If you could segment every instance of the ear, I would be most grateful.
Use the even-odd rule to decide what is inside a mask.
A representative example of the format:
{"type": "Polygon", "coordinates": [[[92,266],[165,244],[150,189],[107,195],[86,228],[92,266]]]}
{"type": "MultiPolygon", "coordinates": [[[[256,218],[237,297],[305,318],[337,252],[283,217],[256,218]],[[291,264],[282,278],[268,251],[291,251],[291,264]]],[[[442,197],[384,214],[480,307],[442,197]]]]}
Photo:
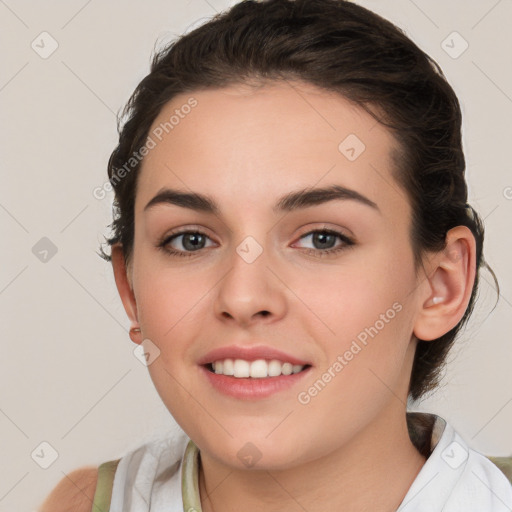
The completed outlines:
{"type": "Polygon", "coordinates": [[[476,242],[471,230],[465,226],[458,226],[448,231],[446,238],[446,248],[435,255],[429,267],[426,285],[422,287],[422,293],[420,298],[423,303],[414,325],[414,333],[417,338],[423,340],[432,340],[440,337],[445,334],[458,324],[466,310],[471,296],[476,274],[476,242]]]}
{"type": "Polygon", "coordinates": [[[111,251],[112,264],[116,285],[125,310],[132,324],[130,331],[130,338],[134,343],[139,344],[143,341],[138,320],[137,308],[135,296],[133,290],[131,270],[130,266],[126,264],[121,244],[117,243],[112,246],[111,251]]]}

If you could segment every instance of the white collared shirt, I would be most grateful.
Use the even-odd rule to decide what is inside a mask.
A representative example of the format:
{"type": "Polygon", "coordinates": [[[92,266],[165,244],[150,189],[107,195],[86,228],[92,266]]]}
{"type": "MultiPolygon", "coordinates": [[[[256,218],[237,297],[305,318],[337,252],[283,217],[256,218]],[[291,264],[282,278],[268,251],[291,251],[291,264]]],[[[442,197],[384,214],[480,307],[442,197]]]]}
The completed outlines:
{"type": "MultiPolygon", "coordinates": [[[[441,417],[435,415],[435,423],[431,435],[431,454],[411,485],[397,512],[512,512],[512,484],[498,467],[485,456],[470,448],[455,430],[441,417]]],[[[153,440],[130,452],[121,458],[116,471],[112,491],[110,512],[183,512],[181,469],[185,452],[189,439],[184,433],[180,435],[153,440]]]]}

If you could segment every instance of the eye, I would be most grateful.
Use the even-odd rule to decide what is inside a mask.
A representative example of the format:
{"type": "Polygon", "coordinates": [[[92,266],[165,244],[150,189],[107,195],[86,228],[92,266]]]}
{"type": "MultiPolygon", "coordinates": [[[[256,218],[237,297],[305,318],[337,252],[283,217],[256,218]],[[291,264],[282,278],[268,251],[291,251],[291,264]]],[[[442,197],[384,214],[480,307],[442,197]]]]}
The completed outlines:
{"type": "Polygon", "coordinates": [[[346,249],[355,243],[353,240],[342,233],[334,230],[329,230],[323,229],[321,230],[315,230],[301,236],[300,240],[305,240],[309,239],[315,247],[312,249],[305,248],[307,253],[321,256],[325,254],[332,254],[346,249]],[[336,245],[336,239],[341,240],[340,244],[336,245]]]}
{"type": "Polygon", "coordinates": [[[210,238],[204,233],[197,230],[191,230],[187,231],[184,231],[166,236],[157,246],[168,254],[179,256],[190,256],[194,253],[206,247],[206,242],[210,238]]]}
{"type": "MultiPolygon", "coordinates": [[[[172,256],[188,257],[192,256],[197,252],[208,247],[207,242],[210,238],[204,233],[198,230],[189,230],[173,233],[164,237],[157,245],[159,249],[172,256]]],[[[356,243],[353,240],[344,234],[334,230],[323,229],[321,230],[313,230],[300,237],[300,241],[309,239],[317,247],[311,248],[305,248],[305,252],[317,256],[322,256],[336,253],[346,249],[356,243]],[[337,240],[342,241],[336,246],[337,240]]]]}

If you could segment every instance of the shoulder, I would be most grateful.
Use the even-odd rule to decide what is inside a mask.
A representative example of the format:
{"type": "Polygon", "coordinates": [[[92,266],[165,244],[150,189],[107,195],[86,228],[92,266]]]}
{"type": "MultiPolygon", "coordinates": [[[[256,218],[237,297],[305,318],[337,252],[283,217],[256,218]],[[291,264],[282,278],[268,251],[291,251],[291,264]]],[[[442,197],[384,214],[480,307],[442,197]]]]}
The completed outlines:
{"type": "Polygon", "coordinates": [[[512,456],[507,457],[495,456],[486,456],[486,458],[490,460],[493,464],[499,468],[509,481],[512,486],[512,456]]]}
{"type": "Polygon", "coordinates": [[[92,508],[92,504],[96,488],[98,476],[98,468],[89,466],[77,469],[66,475],[60,480],[56,487],[52,490],[38,510],[38,512],[68,512],[72,510],[75,512],[90,512],[92,508]]]}
{"type": "Polygon", "coordinates": [[[463,470],[459,481],[454,484],[457,505],[461,507],[460,510],[490,510],[505,510],[501,508],[505,503],[508,510],[512,510],[512,486],[504,467],[501,463],[501,458],[489,457],[472,448],[467,448],[467,459],[463,466],[463,470]]]}

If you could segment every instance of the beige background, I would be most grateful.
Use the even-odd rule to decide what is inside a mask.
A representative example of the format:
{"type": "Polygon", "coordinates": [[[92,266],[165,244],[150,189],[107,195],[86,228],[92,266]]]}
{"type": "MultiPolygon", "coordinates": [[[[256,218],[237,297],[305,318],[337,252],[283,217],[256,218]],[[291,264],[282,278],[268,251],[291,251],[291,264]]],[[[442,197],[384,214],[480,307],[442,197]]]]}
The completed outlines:
{"type": "MultiPolygon", "coordinates": [[[[1,436],[0,511],[33,510],[65,474],[81,465],[96,464],[118,457],[152,437],[176,428],[154,389],[146,369],[133,354],[134,347],[127,335],[129,324],[116,291],[110,266],[95,254],[110,221],[111,195],[97,201],[92,191],[106,182],[106,162],[116,142],[115,115],[147,71],[155,41],[164,42],[235,2],[221,0],[83,1],[46,1],[1,0],[0,5],[0,36],[3,47],[0,73],[1,147],[0,227],[1,231],[0,299],[2,350],[0,365],[0,430],[1,436]],[[58,252],[43,263],[32,251],[43,236],[51,240],[58,252]],[[38,36],[46,30],[59,46],[46,60],[30,47],[34,39],[40,52],[51,49],[49,36],[38,36]],[[51,462],[52,449],[41,442],[49,443],[59,456],[46,470],[39,465],[51,462]]],[[[464,134],[471,202],[485,218],[487,259],[497,273],[503,294],[494,311],[495,294],[489,273],[483,272],[480,299],[468,329],[454,348],[443,388],[413,409],[434,412],[448,419],[471,446],[487,454],[512,454],[512,345],[511,338],[512,298],[511,259],[512,177],[510,159],[512,100],[511,32],[512,4],[509,0],[360,0],[361,4],[391,19],[439,63],[461,99],[465,118],[464,134]],[[441,44],[455,30],[470,46],[457,58],[450,57],[441,44]]],[[[462,49],[463,40],[451,35],[452,52],[462,49]]]]}

